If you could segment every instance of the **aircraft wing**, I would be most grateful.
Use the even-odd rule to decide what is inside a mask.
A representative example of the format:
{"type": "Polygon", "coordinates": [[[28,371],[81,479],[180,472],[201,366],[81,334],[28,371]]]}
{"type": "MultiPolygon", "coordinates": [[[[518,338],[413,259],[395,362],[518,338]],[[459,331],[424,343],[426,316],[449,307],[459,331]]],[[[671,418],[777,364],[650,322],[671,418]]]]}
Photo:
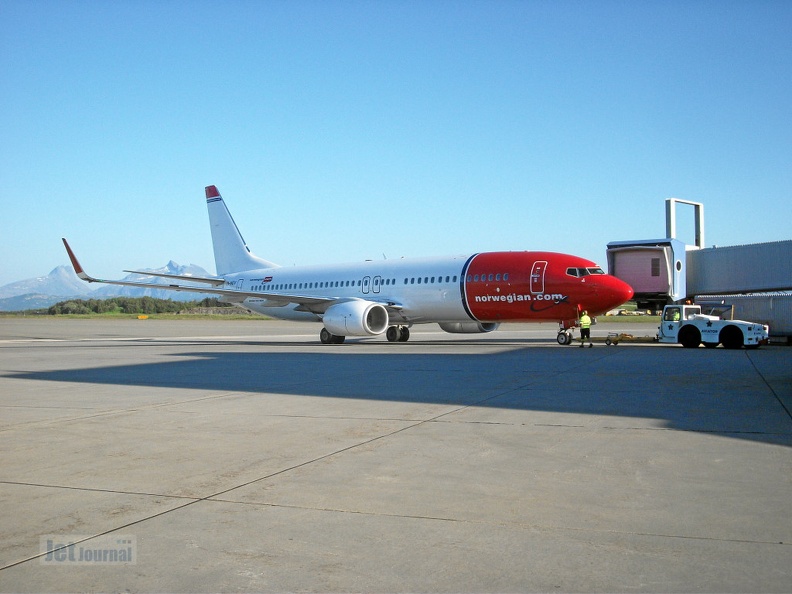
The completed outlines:
{"type": "MultiPolygon", "coordinates": [[[[65,238],[62,239],[76,274],[81,280],[91,283],[98,283],[186,292],[202,293],[226,297],[231,302],[242,303],[247,297],[260,298],[267,300],[266,306],[277,307],[295,303],[312,312],[321,313],[339,299],[335,297],[307,296],[303,295],[290,295],[275,293],[256,292],[232,289],[224,289],[213,287],[205,287],[182,284],[161,284],[137,281],[108,280],[96,278],[87,274],[77,259],[65,238]]],[[[152,274],[155,276],[161,276],[183,280],[196,281],[195,277],[162,274],[152,274]]],[[[226,282],[222,279],[211,279],[205,278],[196,282],[210,282],[215,285],[226,282]]],[[[138,273],[151,275],[152,273],[138,273]]]]}

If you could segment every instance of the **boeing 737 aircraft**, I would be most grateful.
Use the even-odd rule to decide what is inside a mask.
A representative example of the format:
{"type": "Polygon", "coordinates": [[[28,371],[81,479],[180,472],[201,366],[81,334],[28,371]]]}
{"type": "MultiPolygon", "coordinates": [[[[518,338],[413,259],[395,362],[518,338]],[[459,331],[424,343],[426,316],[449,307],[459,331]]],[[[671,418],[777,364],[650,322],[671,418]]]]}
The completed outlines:
{"type": "Polygon", "coordinates": [[[559,322],[558,343],[571,344],[574,324],[583,309],[591,315],[603,314],[633,297],[633,289],[621,280],[607,274],[595,263],[576,256],[541,251],[475,253],[450,257],[372,261],[350,264],[282,267],[252,255],[215,185],[205,188],[215,259],[217,276],[204,278],[135,271],[124,271],[172,279],[180,283],[164,285],[144,282],[97,279],[86,274],[65,239],[64,244],[78,277],[85,281],[220,295],[222,301],[238,304],[252,311],[281,319],[321,322],[320,341],[326,344],[343,343],[346,336],[374,336],[384,334],[390,342],[406,342],[409,338],[409,329],[413,324],[436,323],[445,331],[452,333],[475,333],[492,332],[503,322],[559,322]]]}

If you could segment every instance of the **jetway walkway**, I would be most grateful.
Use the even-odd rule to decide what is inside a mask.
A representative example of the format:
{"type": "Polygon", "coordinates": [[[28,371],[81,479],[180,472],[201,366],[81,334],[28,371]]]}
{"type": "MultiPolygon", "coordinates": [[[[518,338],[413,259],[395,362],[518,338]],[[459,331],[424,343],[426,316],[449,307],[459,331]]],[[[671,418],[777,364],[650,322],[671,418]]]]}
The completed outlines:
{"type": "Polygon", "coordinates": [[[635,299],[640,309],[660,309],[666,304],[694,298],[735,302],[736,317],[769,324],[772,335],[792,336],[792,305],[786,305],[792,301],[792,240],[709,248],[703,247],[703,205],[671,198],[666,201],[666,230],[669,238],[610,242],[607,247],[608,272],[630,284],[635,291],[635,299]],[[696,216],[696,246],[687,245],[674,237],[676,232],[675,207],[678,202],[694,205],[696,216]]]}

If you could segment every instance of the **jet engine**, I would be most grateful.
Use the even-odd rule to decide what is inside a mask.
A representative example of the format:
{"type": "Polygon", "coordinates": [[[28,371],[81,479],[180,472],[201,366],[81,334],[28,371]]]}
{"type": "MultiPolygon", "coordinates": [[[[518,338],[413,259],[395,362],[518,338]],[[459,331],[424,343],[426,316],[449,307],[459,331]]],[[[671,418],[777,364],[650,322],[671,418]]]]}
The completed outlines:
{"type": "Polygon", "coordinates": [[[459,322],[445,323],[439,323],[440,328],[446,332],[451,333],[486,333],[494,331],[499,327],[499,323],[460,322],[459,322]]]}
{"type": "Polygon", "coordinates": [[[380,304],[364,300],[352,300],[330,306],[326,311],[323,317],[323,323],[325,327],[332,335],[345,336],[349,335],[356,336],[377,335],[383,333],[389,325],[389,316],[386,308],[380,304]]]}

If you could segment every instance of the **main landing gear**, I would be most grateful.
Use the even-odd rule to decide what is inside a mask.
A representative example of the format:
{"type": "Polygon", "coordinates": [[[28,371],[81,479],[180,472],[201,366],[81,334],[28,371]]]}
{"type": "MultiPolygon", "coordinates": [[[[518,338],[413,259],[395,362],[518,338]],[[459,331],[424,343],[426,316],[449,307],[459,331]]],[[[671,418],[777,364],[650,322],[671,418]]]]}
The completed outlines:
{"type": "Polygon", "coordinates": [[[320,332],[320,340],[322,344],[342,344],[345,340],[345,336],[341,335],[335,335],[330,333],[326,328],[322,328],[320,332]]]}
{"type": "Polygon", "coordinates": [[[386,337],[389,342],[406,342],[409,340],[410,334],[409,328],[405,326],[389,326],[386,332],[386,337]]]}
{"type": "MultiPolygon", "coordinates": [[[[405,326],[389,326],[386,332],[386,337],[389,342],[406,342],[409,340],[410,334],[409,328],[405,326]]],[[[322,344],[340,344],[344,343],[346,337],[342,335],[335,335],[329,332],[326,328],[322,328],[320,332],[320,340],[322,344]]]]}

